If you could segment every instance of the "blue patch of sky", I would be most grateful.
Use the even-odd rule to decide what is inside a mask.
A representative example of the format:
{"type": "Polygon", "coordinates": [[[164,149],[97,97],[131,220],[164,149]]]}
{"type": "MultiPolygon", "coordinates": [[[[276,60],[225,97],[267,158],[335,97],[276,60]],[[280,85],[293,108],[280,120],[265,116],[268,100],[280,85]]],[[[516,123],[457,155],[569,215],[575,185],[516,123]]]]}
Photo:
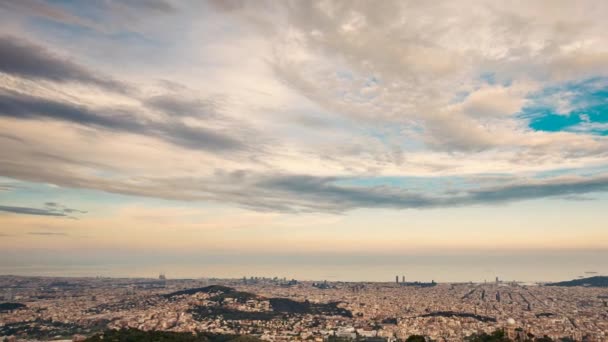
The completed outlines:
{"type": "Polygon", "coordinates": [[[375,76],[369,76],[364,83],[364,87],[372,87],[377,86],[380,82],[380,80],[375,76]]]}
{"type": "Polygon", "coordinates": [[[535,173],[532,177],[536,179],[548,179],[552,178],[566,175],[570,176],[591,177],[600,175],[608,173],[608,165],[602,165],[600,166],[589,167],[581,168],[563,168],[551,170],[543,171],[535,173]]]}
{"type": "Polygon", "coordinates": [[[500,85],[504,87],[510,87],[513,83],[513,79],[507,75],[501,74],[497,74],[492,71],[485,71],[479,74],[479,81],[483,84],[494,86],[496,85],[500,85]]]}
{"type": "Polygon", "coordinates": [[[482,72],[479,78],[486,83],[490,85],[492,85],[496,84],[496,77],[495,73],[491,72],[482,72]]]}
{"type": "Polygon", "coordinates": [[[347,70],[339,70],[337,71],[336,72],[336,76],[340,79],[347,80],[349,81],[353,79],[353,73],[347,70]]]}
{"type": "Polygon", "coordinates": [[[451,99],[449,103],[452,104],[457,104],[463,102],[470,94],[470,92],[468,91],[459,91],[455,93],[452,99],[451,99]]]}
{"type": "Polygon", "coordinates": [[[129,31],[102,32],[90,27],[75,24],[58,22],[43,18],[34,18],[29,20],[29,26],[44,36],[49,36],[65,40],[72,40],[84,37],[99,39],[103,39],[141,46],[147,46],[156,47],[162,45],[152,39],[137,32],[129,31]]]}
{"type": "Polygon", "coordinates": [[[499,85],[504,87],[508,87],[512,85],[513,81],[513,79],[509,77],[505,77],[505,75],[499,75],[493,72],[484,72],[480,73],[479,78],[480,83],[487,85],[494,86],[499,85]]]}
{"type": "Polygon", "coordinates": [[[577,82],[571,82],[557,86],[546,88],[528,98],[530,104],[525,107],[520,114],[520,118],[528,120],[529,127],[535,130],[552,132],[569,131],[600,135],[608,135],[608,127],[600,124],[608,124],[608,91],[607,78],[593,78],[577,82]],[[567,101],[567,108],[565,112],[557,106],[561,102],[567,101]]]}

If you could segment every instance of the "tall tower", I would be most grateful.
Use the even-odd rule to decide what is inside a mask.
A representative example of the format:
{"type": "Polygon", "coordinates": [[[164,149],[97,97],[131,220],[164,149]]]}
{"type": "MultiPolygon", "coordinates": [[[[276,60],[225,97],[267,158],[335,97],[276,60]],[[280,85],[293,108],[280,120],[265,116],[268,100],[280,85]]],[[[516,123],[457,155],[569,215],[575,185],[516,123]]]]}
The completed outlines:
{"type": "Polygon", "coordinates": [[[395,279],[397,284],[399,284],[399,278],[397,274],[395,279]]]}
{"type": "Polygon", "coordinates": [[[405,277],[406,276],[402,275],[402,283],[405,283],[405,277]]]}

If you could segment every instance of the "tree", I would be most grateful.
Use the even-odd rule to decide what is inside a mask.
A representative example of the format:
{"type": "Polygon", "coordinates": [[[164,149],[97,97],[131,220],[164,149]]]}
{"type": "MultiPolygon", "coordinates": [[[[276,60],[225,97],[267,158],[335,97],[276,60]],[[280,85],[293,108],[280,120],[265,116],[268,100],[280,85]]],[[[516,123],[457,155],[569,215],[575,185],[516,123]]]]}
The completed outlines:
{"type": "Polygon", "coordinates": [[[479,334],[475,334],[471,336],[467,337],[466,341],[473,342],[512,342],[506,335],[504,331],[502,330],[497,330],[490,334],[485,333],[479,334]]]}

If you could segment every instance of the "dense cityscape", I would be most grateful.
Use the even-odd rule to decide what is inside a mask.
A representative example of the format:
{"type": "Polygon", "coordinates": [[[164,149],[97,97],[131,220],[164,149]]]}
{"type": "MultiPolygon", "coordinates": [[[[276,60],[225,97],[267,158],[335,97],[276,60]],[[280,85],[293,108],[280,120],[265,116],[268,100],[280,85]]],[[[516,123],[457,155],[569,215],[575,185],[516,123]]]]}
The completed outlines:
{"type": "Polygon", "coordinates": [[[5,341],[36,340],[62,340],[84,341],[94,335],[107,330],[129,329],[192,333],[206,333],[253,337],[266,341],[326,341],[331,340],[404,341],[416,335],[428,341],[461,341],[471,336],[489,335],[499,330],[512,341],[533,341],[543,337],[548,341],[606,341],[608,329],[608,288],[592,286],[553,286],[501,282],[498,278],[492,283],[432,283],[405,282],[403,277],[387,283],[315,282],[272,278],[244,277],[240,279],[167,279],[162,275],[157,279],[95,278],[65,278],[0,276],[0,292],[4,299],[0,315],[0,335],[5,341]]]}

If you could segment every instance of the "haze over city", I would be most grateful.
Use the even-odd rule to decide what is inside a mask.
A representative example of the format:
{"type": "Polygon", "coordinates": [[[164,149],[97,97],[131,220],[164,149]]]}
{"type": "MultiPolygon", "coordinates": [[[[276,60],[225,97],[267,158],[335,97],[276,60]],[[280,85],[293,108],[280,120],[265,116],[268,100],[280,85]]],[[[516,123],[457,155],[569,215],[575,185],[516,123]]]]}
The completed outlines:
{"type": "Polygon", "coordinates": [[[392,281],[403,274],[411,281],[467,282],[472,281],[560,281],[591,274],[608,274],[608,47],[608,2],[600,1],[212,1],[21,1],[0,1],[0,274],[31,276],[83,276],[192,278],[256,276],[335,281],[392,281]]]}

